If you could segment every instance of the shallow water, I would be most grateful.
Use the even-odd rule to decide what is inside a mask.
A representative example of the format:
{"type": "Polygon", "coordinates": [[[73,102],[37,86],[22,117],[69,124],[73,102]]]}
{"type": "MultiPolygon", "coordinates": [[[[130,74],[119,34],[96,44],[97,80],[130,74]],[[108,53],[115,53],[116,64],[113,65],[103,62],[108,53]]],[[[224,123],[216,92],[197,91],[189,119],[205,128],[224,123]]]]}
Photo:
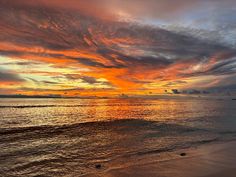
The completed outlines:
{"type": "Polygon", "coordinates": [[[195,99],[188,100],[180,99],[164,99],[160,100],[142,99],[0,99],[0,173],[4,176],[14,176],[18,177],[33,176],[80,176],[103,170],[115,168],[123,168],[136,163],[144,163],[154,155],[156,160],[160,161],[173,157],[169,155],[179,149],[193,147],[215,141],[222,141],[235,139],[236,135],[236,101],[228,100],[217,100],[195,99]],[[103,168],[99,169],[94,168],[96,164],[101,164],[103,168]]]}

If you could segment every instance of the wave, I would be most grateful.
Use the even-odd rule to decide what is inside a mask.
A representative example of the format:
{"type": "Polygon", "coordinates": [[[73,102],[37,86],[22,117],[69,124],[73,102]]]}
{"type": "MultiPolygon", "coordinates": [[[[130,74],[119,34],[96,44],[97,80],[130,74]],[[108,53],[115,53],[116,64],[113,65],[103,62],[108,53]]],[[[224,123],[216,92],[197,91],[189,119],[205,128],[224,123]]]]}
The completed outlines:
{"type": "Polygon", "coordinates": [[[42,135],[42,134],[50,136],[50,135],[54,135],[62,133],[69,134],[75,133],[86,134],[91,134],[97,131],[108,131],[112,132],[117,131],[124,134],[135,133],[143,131],[144,132],[151,132],[150,135],[151,136],[165,136],[165,134],[171,134],[173,135],[177,133],[179,134],[184,133],[189,133],[197,131],[201,131],[203,132],[207,130],[184,126],[184,125],[173,124],[155,121],[151,121],[142,119],[121,119],[117,120],[98,121],[86,122],[81,122],[72,124],[52,125],[27,126],[23,127],[0,128],[0,135],[25,134],[35,134],[42,135]]]}
{"type": "Polygon", "coordinates": [[[4,128],[0,128],[0,135],[3,134],[21,133],[21,132],[43,130],[54,130],[67,129],[83,127],[94,127],[94,128],[102,126],[110,126],[114,125],[121,126],[122,124],[125,125],[126,123],[127,127],[129,125],[137,126],[138,125],[146,126],[145,125],[157,124],[158,122],[144,120],[142,119],[121,119],[117,120],[113,120],[101,121],[81,122],[72,124],[52,125],[48,125],[32,126],[20,127],[4,128]]]}
{"type": "MultiPolygon", "coordinates": [[[[194,147],[223,140],[217,136],[207,136],[206,130],[170,123],[154,121],[150,121],[141,119],[123,119],[121,120],[100,121],[82,122],[73,124],[57,125],[50,125],[32,126],[5,128],[0,128],[0,144],[3,147],[0,153],[0,161],[5,162],[14,162],[16,158],[23,159],[22,163],[14,164],[5,169],[5,174],[13,173],[14,177],[16,172],[20,176],[27,176],[25,172],[29,172],[33,173],[43,169],[46,171],[48,167],[52,168],[61,169],[57,164],[62,164],[69,168],[76,169],[81,172],[86,167],[94,167],[95,162],[101,163],[104,166],[109,163],[114,163],[128,161],[128,159],[138,159],[135,157],[151,157],[156,154],[164,154],[167,152],[174,152],[177,150],[194,147]],[[200,137],[197,135],[205,135],[200,137]]],[[[223,133],[234,133],[228,131],[223,133]]]]}

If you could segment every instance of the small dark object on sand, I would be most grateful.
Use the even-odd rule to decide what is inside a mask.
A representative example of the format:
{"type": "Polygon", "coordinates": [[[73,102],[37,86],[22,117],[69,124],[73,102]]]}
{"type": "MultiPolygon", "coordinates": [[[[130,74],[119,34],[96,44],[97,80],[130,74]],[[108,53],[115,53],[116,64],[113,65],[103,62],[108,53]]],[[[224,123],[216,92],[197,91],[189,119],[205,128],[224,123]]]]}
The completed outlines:
{"type": "Polygon", "coordinates": [[[186,156],[188,154],[185,153],[181,153],[180,156],[186,156]]]}
{"type": "Polygon", "coordinates": [[[101,164],[99,164],[95,165],[96,168],[99,169],[102,167],[101,164]]]}

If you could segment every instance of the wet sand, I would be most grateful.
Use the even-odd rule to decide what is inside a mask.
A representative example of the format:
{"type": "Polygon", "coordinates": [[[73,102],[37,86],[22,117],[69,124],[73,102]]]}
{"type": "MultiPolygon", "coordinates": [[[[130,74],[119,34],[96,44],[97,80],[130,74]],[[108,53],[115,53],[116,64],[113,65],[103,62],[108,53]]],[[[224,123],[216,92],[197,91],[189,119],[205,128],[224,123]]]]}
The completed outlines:
{"type": "Polygon", "coordinates": [[[153,159],[153,162],[145,164],[137,165],[132,165],[128,167],[117,169],[108,169],[104,170],[100,169],[97,174],[91,174],[86,176],[112,177],[236,177],[236,142],[225,142],[223,143],[216,143],[202,146],[192,149],[177,151],[175,152],[176,156],[175,159],[158,162],[153,159]],[[181,156],[180,153],[186,153],[186,156],[181,156]]]}

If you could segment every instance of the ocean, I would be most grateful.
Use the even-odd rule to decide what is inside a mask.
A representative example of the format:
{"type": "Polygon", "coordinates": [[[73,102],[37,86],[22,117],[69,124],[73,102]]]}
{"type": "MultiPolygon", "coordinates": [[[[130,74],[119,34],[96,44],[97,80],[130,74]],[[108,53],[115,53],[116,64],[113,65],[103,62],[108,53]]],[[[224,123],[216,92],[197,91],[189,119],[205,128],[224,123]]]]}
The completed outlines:
{"type": "Polygon", "coordinates": [[[211,99],[140,99],[136,98],[118,99],[14,99],[4,98],[0,100],[0,176],[19,177],[53,176],[57,177],[85,176],[91,174],[98,174],[107,170],[123,168],[140,163],[145,164],[154,160],[158,162],[178,157],[176,152],[185,149],[198,147],[208,143],[221,142],[235,140],[236,136],[236,101],[231,100],[211,99]]]}

